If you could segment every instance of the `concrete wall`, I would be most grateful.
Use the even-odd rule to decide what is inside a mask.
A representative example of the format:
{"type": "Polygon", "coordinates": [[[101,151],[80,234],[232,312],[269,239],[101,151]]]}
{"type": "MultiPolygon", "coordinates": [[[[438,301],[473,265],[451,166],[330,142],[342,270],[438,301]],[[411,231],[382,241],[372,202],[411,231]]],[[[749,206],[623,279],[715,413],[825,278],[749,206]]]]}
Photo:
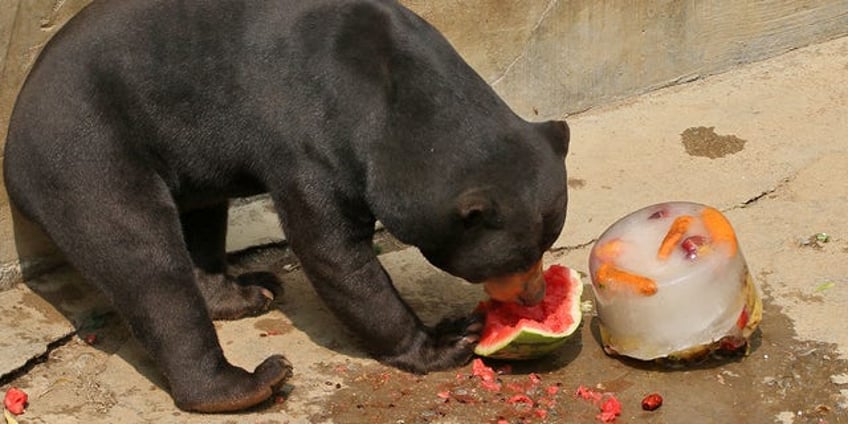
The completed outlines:
{"type": "MultiPolygon", "coordinates": [[[[607,102],[726,70],[736,65],[770,57],[795,48],[848,34],[848,0],[695,0],[683,1],[661,0],[402,0],[405,4],[431,21],[520,115],[532,120],[560,117],[607,102]]],[[[15,97],[26,73],[43,44],[71,16],[90,0],[0,0],[0,148],[4,143],[8,120],[15,97]]],[[[0,192],[0,289],[20,277],[19,258],[43,258],[50,255],[51,245],[38,231],[21,219],[14,219],[5,194],[0,192]]],[[[37,270],[39,261],[24,263],[37,270]]]]}

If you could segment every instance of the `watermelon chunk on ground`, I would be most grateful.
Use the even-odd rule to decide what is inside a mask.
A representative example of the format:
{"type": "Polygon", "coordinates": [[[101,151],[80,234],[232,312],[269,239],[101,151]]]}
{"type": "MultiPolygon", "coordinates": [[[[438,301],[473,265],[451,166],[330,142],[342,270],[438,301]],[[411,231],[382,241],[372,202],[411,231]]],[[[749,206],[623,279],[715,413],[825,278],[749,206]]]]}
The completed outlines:
{"type": "Polygon", "coordinates": [[[476,355],[502,359],[533,359],[549,354],[562,346],[578,327],[582,319],[580,304],[583,285],[577,272],[565,266],[553,265],[544,272],[546,284],[546,296],[540,304],[528,307],[512,303],[506,303],[493,300],[481,302],[477,309],[486,314],[484,330],[480,341],[475,349],[476,355]]]}

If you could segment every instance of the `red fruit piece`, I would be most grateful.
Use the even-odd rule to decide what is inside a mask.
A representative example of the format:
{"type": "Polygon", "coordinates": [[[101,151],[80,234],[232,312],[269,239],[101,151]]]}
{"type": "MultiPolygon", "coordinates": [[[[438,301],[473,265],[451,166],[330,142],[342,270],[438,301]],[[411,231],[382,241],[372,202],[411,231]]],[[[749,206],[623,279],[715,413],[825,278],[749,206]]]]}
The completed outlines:
{"type": "Polygon", "coordinates": [[[611,395],[600,405],[601,413],[596,417],[601,421],[606,423],[614,421],[621,413],[621,403],[613,396],[611,395]]]}
{"type": "Polygon", "coordinates": [[[668,211],[664,210],[665,209],[661,209],[651,214],[648,218],[649,220],[653,220],[663,218],[668,216],[669,215],[668,211]]]}
{"type": "Polygon", "coordinates": [[[643,410],[649,411],[653,411],[657,409],[662,406],[663,402],[663,398],[658,393],[654,393],[646,396],[641,402],[641,406],[643,410]]]}
{"type": "Polygon", "coordinates": [[[747,306],[745,307],[744,307],[737,321],[737,327],[740,329],[744,329],[747,324],[749,320],[749,315],[747,310],[747,306]]]}
{"type": "Polygon", "coordinates": [[[681,248],[685,251],[687,259],[691,260],[695,260],[699,255],[701,248],[707,244],[707,239],[703,236],[698,235],[694,236],[691,236],[685,239],[681,243],[681,248]]]}
{"type": "Polygon", "coordinates": [[[498,382],[494,381],[482,381],[479,386],[483,388],[483,389],[494,392],[500,392],[501,388],[500,384],[498,382]]]}
{"type": "Polygon", "coordinates": [[[532,399],[526,395],[522,394],[511,396],[506,402],[511,404],[516,403],[523,403],[532,406],[534,403],[532,399]]]}
{"type": "Polygon", "coordinates": [[[578,388],[576,392],[576,396],[581,398],[585,400],[590,400],[596,402],[600,400],[602,396],[601,394],[593,390],[581,385],[578,388]]]}
{"type": "Polygon", "coordinates": [[[12,386],[5,394],[4,403],[5,408],[14,415],[19,415],[23,413],[28,401],[28,395],[23,391],[12,386]]]}
{"type": "Polygon", "coordinates": [[[480,377],[482,380],[480,386],[485,389],[491,391],[498,392],[501,390],[501,386],[496,377],[496,372],[490,367],[486,366],[484,362],[479,358],[475,358],[472,362],[472,375],[480,377]]]}
{"type": "Polygon", "coordinates": [[[747,341],[744,337],[732,336],[724,336],[719,342],[719,351],[725,354],[733,354],[740,353],[744,352],[747,347],[747,341]]]}
{"type": "Polygon", "coordinates": [[[484,362],[480,358],[475,358],[472,362],[472,375],[476,376],[481,377],[483,381],[494,381],[496,373],[491,367],[486,366],[484,362]]]}

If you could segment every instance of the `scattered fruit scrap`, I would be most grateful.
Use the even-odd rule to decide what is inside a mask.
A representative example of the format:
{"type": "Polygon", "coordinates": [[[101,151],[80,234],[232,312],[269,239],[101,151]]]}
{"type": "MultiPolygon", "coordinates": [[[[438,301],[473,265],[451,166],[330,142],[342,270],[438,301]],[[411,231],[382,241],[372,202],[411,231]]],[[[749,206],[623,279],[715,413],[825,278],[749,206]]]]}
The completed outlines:
{"type": "MultiPolygon", "coordinates": [[[[461,373],[457,375],[457,380],[477,379],[480,388],[488,392],[500,394],[499,399],[504,403],[511,406],[509,417],[524,419],[546,419],[556,404],[556,397],[560,391],[559,383],[544,387],[542,377],[535,373],[527,374],[527,381],[520,381],[502,382],[499,376],[511,372],[511,366],[506,365],[497,370],[485,364],[482,359],[478,358],[472,361],[472,371],[470,376],[466,376],[461,373]]],[[[463,403],[490,402],[487,400],[468,396],[466,390],[460,389],[455,392],[448,390],[437,393],[437,397],[447,402],[454,400],[463,403]]],[[[511,422],[504,416],[498,416],[495,422],[504,423],[511,422]]]]}
{"type": "Polygon", "coordinates": [[[497,380],[495,371],[490,367],[486,366],[481,359],[478,358],[473,360],[472,365],[472,375],[481,378],[481,387],[484,389],[495,392],[499,392],[501,388],[500,382],[497,380]]]}
{"type": "MultiPolygon", "coordinates": [[[[518,411],[524,411],[523,418],[546,419],[556,403],[556,397],[560,392],[561,384],[542,386],[542,377],[535,373],[528,374],[526,382],[513,382],[503,383],[498,376],[502,374],[487,365],[479,358],[472,361],[472,367],[471,378],[476,378],[479,382],[479,387],[487,391],[500,393],[506,392],[507,396],[503,398],[504,403],[511,405],[518,411]]],[[[576,397],[590,402],[600,409],[595,419],[605,423],[613,422],[621,415],[622,405],[613,393],[596,391],[581,385],[576,389],[576,397]]],[[[437,393],[437,397],[447,402],[456,397],[449,389],[437,393]]],[[[662,402],[662,398],[656,393],[648,402],[656,403],[655,410],[662,402]]],[[[511,422],[502,416],[498,416],[496,423],[506,423],[511,422]]],[[[464,378],[462,374],[457,374],[457,380],[464,378]]],[[[466,400],[458,399],[460,403],[470,403],[466,400]]]]}
{"type": "Polygon", "coordinates": [[[28,401],[28,396],[26,392],[15,387],[11,387],[6,393],[4,399],[4,406],[6,410],[15,415],[23,414],[28,401]]]}
{"type": "Polygon", "coordinates": [[[653,393],[648,395],[642,400],[641,405],[643,410],[649,411],[653,411],[657,409],[662,406],[663,402],[663,398],[657,393],[653,393]]]}
{"type": "Polygon", "coordinates": [[[98,341],[98,339],[97,334],[92,333],[92,334],[85,335],[83,338],[84,342],[88,344],[89,345],[95,345],[98,341]]]}
{"type": "Polygon", "coordinates": [[[621,404],[616,397],[612,395],[608,395],[608,397],[602,402],[600,406],[601,412],[597,417],[600,421],[605,422],[611,422],[615,420],[617,416],[621,415],[621,404]]]}
{"type": "Polygon", "coordinates": [[[401,421],[406,422],[479,422],[511,424],[522,424],[564,422],[587,422],[614,423],[620,419],[623,406],[615,394],[599,387],[593,389],[582,386],[568,389],[561,381],[551,381],[546,374],[517,372],[513,369],[528,369],[522,364],[509,364],[495,360],[476,358],[469,365],[446,378],[434,379],[387,369],[381,366],[368,367],[327,365],[327,370],[336,373],[345,379],[344,385],[335,385],[339,390],[319,418],[334,417],[341,421],[369,420],[373,422],[401,421]]]}
{"type": "Polygon", "coordinates": [[[622,407],[620,401],[611,393],[604,393],[593,390],[581,385],[576,390],[575,396],[591,402],[599,408],[601,412],[595,417],[600,421],[606,423],[613,422],[621,413],[622,407]]]}
{"type": "Polygon", "coordinates": [[[822,249],[827,242],[828,244],[831,240],[831,237],[828,233],[820,232],[803,239],[799,243],[800,247],[811,247],[817,249],[822,249]]]}
{"type": "Polygon", "coordinates": [[[828,281],[819,285],[815,288],[815,292],[820,293],[835,287],[836,283],[832,281],[828,281]]]}

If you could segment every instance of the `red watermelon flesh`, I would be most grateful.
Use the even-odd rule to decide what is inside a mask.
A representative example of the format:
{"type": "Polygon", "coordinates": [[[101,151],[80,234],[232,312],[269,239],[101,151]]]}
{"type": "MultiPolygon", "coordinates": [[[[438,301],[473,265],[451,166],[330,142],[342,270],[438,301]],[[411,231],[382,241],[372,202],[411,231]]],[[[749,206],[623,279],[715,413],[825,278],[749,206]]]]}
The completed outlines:
{"type": "Polygon", "coordinates": [[[552,264],[544,273],[546,284],[546,295],[541,303],[533,306],[526,306],[492,300],[481,302],[478,309],[486,313],[485,327],[480,341],[474,352],[481,356],[506,359],[530,359],[542,356],[552,352],[562,346],[579,325],[582,318],[580,303],[583,285],[577,272],[566,267],[552,264]]]}

